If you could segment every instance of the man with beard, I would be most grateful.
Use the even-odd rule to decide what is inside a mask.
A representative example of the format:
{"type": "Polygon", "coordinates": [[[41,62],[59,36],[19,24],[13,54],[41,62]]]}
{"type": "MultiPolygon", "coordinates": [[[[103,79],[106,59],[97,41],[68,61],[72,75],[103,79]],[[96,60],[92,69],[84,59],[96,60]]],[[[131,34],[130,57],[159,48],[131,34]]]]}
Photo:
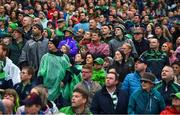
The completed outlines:
{"type": "Polygon", "coordinates": [[[48,39],[43,37],[42,34],[43,30],[43,26],[40,24],[34,24],[32,27],[32,39],[28,40],[22,50],[22,51],[21,55],[19,59],[19,63],[20,67],[24,66],[27,65],[25,66],[30,66],[34,68],[37,73],[37,69],[38,70],[40,63],[40,61],[43,55],[48,52],[48,39]]]}
{"type": "Polygon", "coordinates": [[[100,43],[101,37],[101,36],[99,32],[97,31],[93,31],[91,35],[92,38],[91,41],[92,39],[91,43],[87,44],[88,50],[89,52],[98,57],[102,57],[103,58],[107,56],[109,56],[109,51],[110,53],[109,49],[109,45],[107,43],[101,42],[100,43]]]}
{"type": "Polygon", "coordinates": [[[87,13],[84,12],[80,13],[80,23],[79,23],[75,25],[74,24],[73,30],[75,35],[76,35],[79,29],[83,29],[85,32],[88,31],[89,31],[89,23],[86,18],[86,14],[87,13]]]}
{"type": "Polygon", "coordinates": [[[73,92],[73,95],[71,101],[71,106],[63,107],[65,108],[60,109],[60,112],[67,114],[72,114],[70,115],[75,114],[91,114],[91,113],[88,109],[86,105],[88,102],[88,94],[84,89],[80,88],[75,88],[73,92]]]}

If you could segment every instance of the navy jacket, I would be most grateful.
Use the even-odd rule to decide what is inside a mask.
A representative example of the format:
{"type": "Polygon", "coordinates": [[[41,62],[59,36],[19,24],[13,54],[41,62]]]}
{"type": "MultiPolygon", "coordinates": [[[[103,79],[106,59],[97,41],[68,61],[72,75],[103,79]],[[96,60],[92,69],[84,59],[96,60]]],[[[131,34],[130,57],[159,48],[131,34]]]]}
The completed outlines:
{"type": "Polygon", "coordinates": [[[97,92],[96,93],[93,98],[90,109],[93,114],[123,114],[127,113],[128,101],[128,95],[126,91],[120,90],[117,88],[115,92],[116,93],[118,98],[118,102],[116,108],[117,109],[114,109],[113,102],[113,101],[105,86],[102,89],[97,92]]]}

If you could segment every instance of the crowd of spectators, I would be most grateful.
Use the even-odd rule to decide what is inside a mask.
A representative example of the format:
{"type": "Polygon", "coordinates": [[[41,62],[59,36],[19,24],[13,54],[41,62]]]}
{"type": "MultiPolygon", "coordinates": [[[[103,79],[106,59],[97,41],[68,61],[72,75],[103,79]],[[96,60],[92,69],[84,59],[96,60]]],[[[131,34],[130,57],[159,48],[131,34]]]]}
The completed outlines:
{"type": "Polygon", "coordinates": [[[180,114],[180,17],[180,2],[177,0],[0,0],[0,97],[0,113],[5,114],[101,114],[180,114]]]}

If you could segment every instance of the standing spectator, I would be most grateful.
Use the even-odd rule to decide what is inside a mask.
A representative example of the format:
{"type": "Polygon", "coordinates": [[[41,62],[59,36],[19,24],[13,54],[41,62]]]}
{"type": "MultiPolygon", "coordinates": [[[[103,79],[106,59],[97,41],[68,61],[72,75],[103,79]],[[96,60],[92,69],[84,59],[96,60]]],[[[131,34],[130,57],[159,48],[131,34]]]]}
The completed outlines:
{"type": "Polygon", "coordinates": [[[159,43],[159,47],[160,47],[164,44],[162,43],[168,42],[172,41],[171,40],[165,36],[163,34],[163,26],[159,24],[156,24],[155,27],[155,37],[158,39],[159,43]]]}
{"type": "Polygon", "coordinates": [[[165,52],[165,54],[166,52],[169,59],[169,62],[171,65],[174,61],[178,60],[177,59],[173,50],[173,44],[170,42],[167,42],[163,43],[163,44],[161,48],[161,50],[165,52]]]}
{"type": "Polygon", "coordinates": [[[85,63],[89,65],[93,66],[94,61],[95,57],[92,55],[94,54],[88,53],[86,55],[85,63]]]}
{"type": "Polygon", "coordinates": [[[88,92],[89,96],[88,103],[88,105],[89,107],[92,101],[92,99],[94,95],[97,91],[101,89],[101,88],[100,84],[96,81],[93,81],[92,78],[92,66],[90,65],[83,65],[82,70],[82,78],[83,80],[74,87],[77,88],[82,88],[88,92]]]}
{"type": "Polygon", "coordinates": [[[138,90],[133,93],[130,97],[129,103],[128,106],[128,114],[159,114],[165,107],[165,103],[162,96],[161,95],[157,90],[153,89],[153,87],[155,84],[155,75],[154,75],[151,73],[145,72],[147,73],[144,73],[141,79],[141,89],[138,90]]]}
{"type": "Polygon", "coordinates": [[[28,16],[30,15],[25,15],[23,18],[22,22],[24,34],[24,38],[27,40],[31,39],[32,32],[32,28],[31,27],[33,23],[33,21],[32,17],[28,16]]]}
{"type": "Polygon", "coordinates": [[[84,89],[80,88],[76,88],[75,90],[74,88],[73,95],[71,101],[71,106],[63,107],[65,108],[60,109],[60,112],[67,114],[91,114],[91,113],[87,107],[86,104],[87,106],[88,100],[88,94],[84,89]]]}
{"type": "Polygon", "coordinates": [[[106,43],[108,43],[113,37],[111,33],[111,29],[109,25],[107,24],[105,24],[101,26],[102,39],[100,40],[106,43]]]}
{"type": "Polygon", "coordinates": [[[6,25],[5,24],[5,18],[1,18],[0,16],[0,37],[4,37],[2,36],[5,35],[8,31],[8,29],[6,25]]]}
{"type": "Polygon", "coordinates": [[[70,50],[69,51],[71,57],[73,57],[77,54],[78,50],[78,48],[77,44],[78,44],[76,40],[73,39],[73,33],[71,28],[67,28],[65,31],[64,29],[65,39],[61,41],[60,42],[58,46],[58,47],[60,50],[63,45],[68,45],[70,50]]]}
{"type": "Polygon", "coordinates": [[[115,35],[113,39],[108,42],[110,49],[112,58],[115,54],[115,51],[125,43],[130,43],[133,48],[133,53],[137,53],[133,43],[132,40],[128,39],[126,39],[124,35],[125,35],[125,27],[123,25],[119,24],[120,25],[117,25],[114,27],[115,35]]]}
{"type": "Polygon", "coordinates": [[[89,31],[89,23],[87,19],[86,18],[87,14],[85,12],[81,12],[80,15],[80,23],[79,23],[75,25],[74,24],[73,30],[75,35],[77,35],[77,33],[79,29],[83,29],[83,31],[86,31],[84,32],[89,31]]]}
{"type": "Polygon", "coordinates": [[[21,55],[19,59],[19,63],[21,67],[27,65],[28,65],[34,68],[35,70],[35,72],[37,72],[40,64],[40,61],[42,57],[46,52],[47,54],[48,48],[48,39],[43,37],[42,35],[43,29],[42,25],[40,24],[34,24],[32,28],[32,31],[33,39],[28,40],[22,50],[22,51],[21,55]]]}
{"type": "Polygon", "coordinates": [[[176,78],[174,78],[176,82],[180,84],[180,62],[178,61],[174,61],[176,62],[172,63],[172,65],[171,65],[173,69],[175,77],[176,78]]]}
{"type": "Polygon", "coordinates": [[[93,30],[92,35],[91,43],[87,44],[88,50],[88,51],[97,57],[102,57],[103,58],[107,56],[109,56],[110,50],[109,49],[109,45],[106,43],[100,42],[101,38],[101,36],[99,32],[95,31],[94,32],[93,30]]]}
{"type": "Polygon", "coordinates": [[[115,53],[114,59],[112,64],[111,67],[115,68],[116,71],[119,75],[119,82],[122,82],[124,79],[126,75],[126,74],[130,73],[129,65],[126,65],[125,62],[125,54],[121,51],[117,50],[115,53]]]}
{"type": "MultiPolygon", "coordinates": [[[[63,34],[64,30],[66,30],[66,28],[67,28],[65,24],[65,20],[63,19],[59,19],[57,22],[57,27],[55,32],[57,37],[61,40],[65,39],[64,38],[64,32],[63,34]]],[[[52,24],[55,22],[51,22],[52,24]]],[[[50,28],[52,27],[47,26],[50,28]]],[[[49,23],[49,22],[48,21],[48,23],[49,23]]]]}
{"type": "Polygon", "coordinates": [[[60,96],[61,92],[62,88],[61,90],[60,84],[63,79],[65,75],[66,69],[69,68],[70,64],[69,63],[69,59],[67,55],[63,55],[63,54],[60,50],[59,52],[57,48],[59,41],[59,39],[58,39],[54,38],[56,39],[51,39],[48,44],[48,46],[49,52],[44,55],[43,56],[41,60],[41,61],[38,73],[38,77],[43,80],[42,81],[44,86],[47,87],[49,96],[48,98],[53,101],[57,99],[60,96]]]}
{"type": "Polygon", "coordinates": [[[134,61],[137,57],[137,55],[132,53],[133,46],[132,48],[131,44],[127,43],[125,43],[120,47],[121,51],[125,54],[125,64],[129,67],[129,71],[132,71],[133,70],[134,62],[134,61]]]}
{"type": "Polygon", "coordinates": [[[47,28],[47,25],[48,21],[44,12],[42,11],[40,11],[39,14],[39,16],[38,16],[40,20],[40,22],[43,26],[43,28],[47,28]]]}
{"type": "Polygon", "coordinates": [[[147,67],[147,63],[143,60],[142,59],[138,59],[136,62],[134,67],[135,69],[134,73],[131,73],[127,74],[122,84],[122,87],[121,88],[127,91],[129,95],[130,97],[132,93],[141,87],[141,83],[140,80],[142,76],[146,71],[147,67]]]}
{"type": "Polygon", "coordinates": [[[117,88],[118,82],[118,78],[119,80],[117,73],[113,72],[109,72],[106,77],[105,85],[100,91],[96,92],[96,93],[93,98],[90,109],[91,110],[93,114],[126,114],[127,112],[128,100],[128,96],[127,92],[123,91],[124,90],[120,90],[117,88]]]}
{"type": "Polygon", "coordinates": [[[139,57],[141,58],[147,63],[148,67],[152,73],[154,73],[158,80],[161,80],[161,72],[163,67],[169,63],[168,57],[166,53],[160,50],[159,49],[159,44],[160,46],[158,39],[154,38],[151,38],[150,41],[150,49],[142,53],[143,54],[139,57]]]}
{"type": "Polygon", "coordinates": [[[89,31],[85,32],[85,34],[84,34],[82,39],[79,41],[79,45],[82,46],[84,46],[90,43],[91,41],[91,32],[87,32],[89,31]]]}
{"type": "Polygon", "coordinates": [[[3,89],[12,88],[13,84],[14,86],[15,84],[20,82],[20,71],[18,67],[6,56],[8,51],[8,49],[6,45],[4,44],[0,44],[0,52],[1,50],[0,55],[0,74],[1,80],[0,89],[3,89]]]}
{"type": "Polygon", "coordinates": [[[100,31],[98,27],[97,21],[94,19],[90,19],[89,22],[89,30],[92,31],[100,31]]]}
{"type": "Polygon", "coordinates": [[[14,64],[18,65],[19,61],[19,57],[21,56],[22,49],[24,46],[26,42],[26,39],[23,38],[23,29],[22,28],[18,28],[14,30],[13,35],[14,39],[12,39],[12,43],[8,45],[9,53],[9,57],[13,62],[14,64]]]}
{"type": "Polygon", "coordinates": [[[53,14],[56,10],[58,13],[58,10],[56,8],[56,2],[55,1],[51,1],[50,6],[50,10],[48,11],[47,18],[50,20],[54,19],[53,18],[53,14]]]}
{"type": "Polygon", "coordinates": [[[134,44],[137,52],[139,56],[145,51],[149,49],[149,44],[148,40],[144,39],[144,33],[142,28],[140,27],[136,27],[134,30],[133,35],[134,33],[133,37],[134,35],[133,39],[134,37],[133,42],[134,44]]]}
{"type": "Polygon", "coordinates": [[[172,67],[171,66],[167,66],[166,64],[162,70],[161,75],[162,81],[161,81],[155,85],[155,89],[156,89],[160,92],[163,97],[166,104],[166,105],[170,105],[171,104],[171,100],[170,96],[173,92],[174,93],[180,92],[180,85],[178,83],[174,82],[174,72],[172,67]]]}
{"type": "Polygon", "coordinates": [[[175,114],[180,114],[180,107],[179,109],[180,105],[180,92],[176,93],[171,95],[172,101],[172,106],[167,106],[160,114],[160,115],[164,115],[175,114]]]}

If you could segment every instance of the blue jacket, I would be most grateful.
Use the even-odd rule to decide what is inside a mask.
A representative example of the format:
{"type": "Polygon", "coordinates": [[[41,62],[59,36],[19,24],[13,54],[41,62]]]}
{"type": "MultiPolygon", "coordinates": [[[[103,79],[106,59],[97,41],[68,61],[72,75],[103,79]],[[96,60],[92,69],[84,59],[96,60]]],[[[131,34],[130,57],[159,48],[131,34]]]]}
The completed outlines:
{"type": "Polygon", "coordinates": [[[165,103],[163,98],[160,93],[157,90],[153,89],[152,88],[150,92],[146,92],[145,90],[141,89],[136,91],[131,95],[128,106],[128,114],[159,114],[165,107],[165,103]]]}
{"type": "Polygon", "coordinates": [[[141,82],[140,81],[141,77],[139,73],[137,72],[133,72],[135,73],[131,73],[126,76],[122,84],[122,85],[121,89],[126,90],[128,92],[129,96],[136,90],[140,88],[141,86],[141,82]]]}
{"type": "Polygon", "coordinates": [[[59,45],[58,46],[59,50],[64,44],[65,46],[65,44],[69,46],[70,50],[70,52],[69,52],[71,56],[75,56],[76,55],[78,51],[78,47],[77,44],[78,44],[76,40],[75,40],[71,37],[66,37],[65,40],[60,41],[59,45]]]}
{"type": "Polygon", "coordinates": [[[73,30],[75,35],[77,35],[77,33],[79,29],[83,29],[85,32],[88,31],[89,31],[89,25],[88,21],[84,20],[79,23],[75,25],[74,24],[73,30]]]}
{"type": "Polygon", "coordinates": [[[118,90],[118,87],[115,92],[116,93],[118,98],[118,102],[116,108],[117,109],[114,109],[113,102],[113,101],[105,86],[102,89],[97,92],[96,93],[93,98],[90,109],[93,114],[123,114],[127,113],[128,100],[128,96],[127,92],[126,92],[122,90],[118,90]]]}

